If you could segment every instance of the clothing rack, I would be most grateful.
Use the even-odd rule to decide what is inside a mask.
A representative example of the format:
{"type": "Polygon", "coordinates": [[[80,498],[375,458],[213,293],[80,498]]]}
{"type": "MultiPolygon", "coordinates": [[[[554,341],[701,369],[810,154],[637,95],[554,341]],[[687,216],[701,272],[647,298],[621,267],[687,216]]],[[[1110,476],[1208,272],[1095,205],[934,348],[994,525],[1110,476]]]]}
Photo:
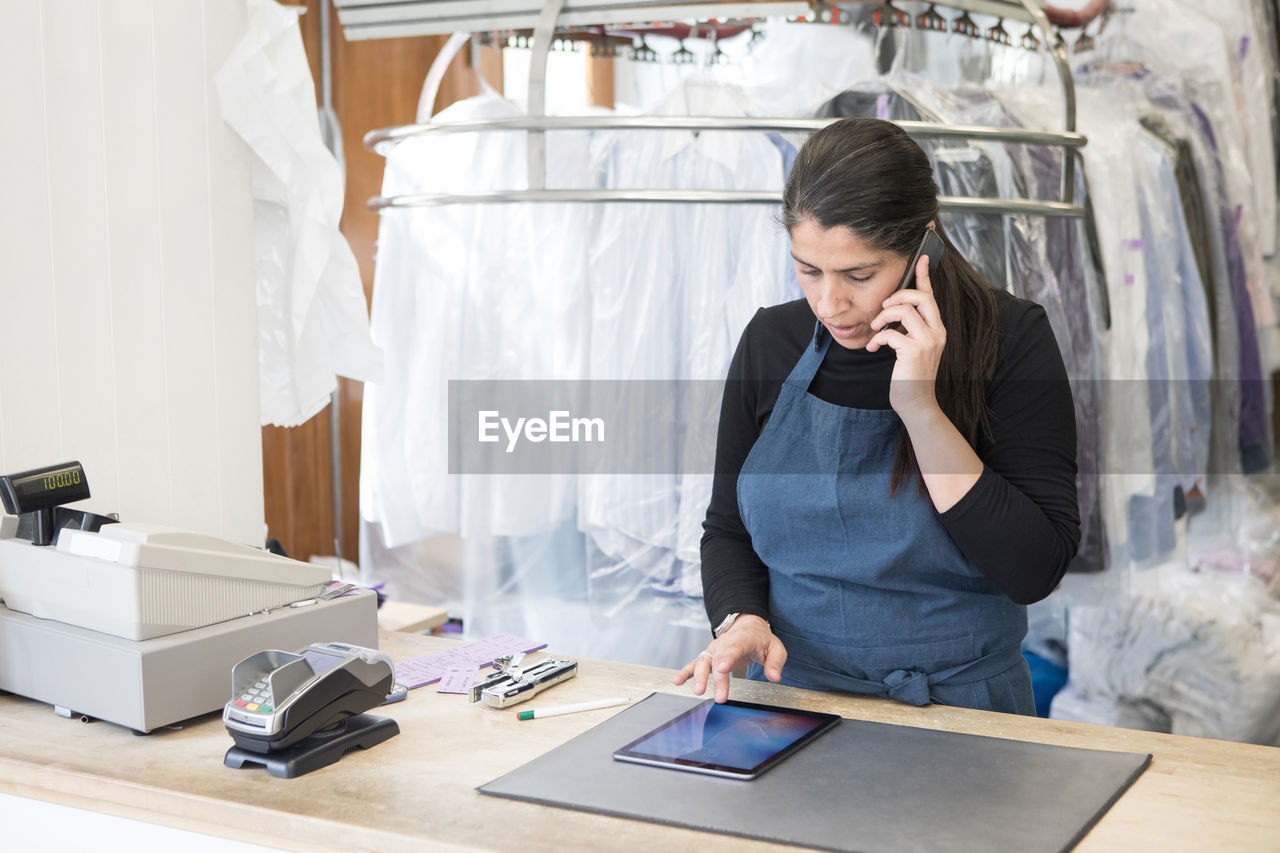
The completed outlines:
{"type": "MultiPolygon", "coordinates": [[[[334,0],[347,40],[358,40],[472,32],[533,29],[538,25],[546,4],[541,0],[334,0]]],[[[808,0],[783,0],[720,2],[673,2],[669,0],[564,0],[557,22],[565,27],[678,20],[708,16],[719,20],[750,17],[757,18],[776,16],[796,17],[810,15],[813,10],[808,0]]]]}
{"type": "MultiPolygon", "coordinates": [[[[537,25],[545,3],[541,0],[333,0],[347,41],[472,32],[532,29],[537,25]]],[[[557,23],[566,28],[598,25],[680,20],[701,17],[719,21],[771,17],[785,17],[816,21],[839,20],[842,6],[875,4],[894,11],[892,3],[874,0],[690,0],[565,0],[557,23]]],[[[1036,16],[1019,0],[951,0],[935,4],[1024,23],[1036,23],[1036,16]]],[[[1044,2],[1033,3],[1034,8],[1043,12],[1044,2]]]]}
{"type": "MultiPolygon", "coordinates": [[[[365,147],[382,153],[399,140],[418,135],[498,130],[680,130],[691,131],[714,130],[771,132],[815,132],[835,119],[816,119],[745,117],[627,116],[591,116],[587,117],[525,117],[463,122],[436,122],[401,126],[371,131],[364,138],[365,147]]],[[[1046,145],[1079,148],[1086,144],[1086,138],[1079,134],[997,127],[950,125],[917,121],[900,120],[895,123],[910,135],[919,138],[944,138],[1046,145]]]]}
{"type": "MultiPolygon", "coordinates": [[[[564,26],[645,21],[672,18],[716,19],[801,12],[817,21],[830,20],[836,7],[824,2],[698,2],[677,4],[647,0],[479,0],[336,0],[349,39],[353,29],[380,19],[385,26],[391,15],[399,15],[396,35],[440,33],[453,26],[461,31],[506,30],[530,26],[534,7],[540,6],[534,25],[526,118],[459,122],[429,122],[370,131],[364,139],[365,148],[385,154],[389,145],[413,136],[438,133],[523,131],[527,133],[528,189],[496,192],[409,195],[371,198],[368,206],[374,210],[470,203],[569,202],[779,203],[778,192],[686,190],[547,190],[545,132],[555,130],[601,130],[612,129],[813,132],[832,120],[722,117],[546,117],[545,110],[546,61],[558,28],[564,26]],[[402,27],[419,27],[410,33],[402,27]]],[[[1063,148],[1061,201],[940,197],[940,209],[973,212],[1082,217],[1086,211],[1074,202],[1074,153],[1088,141],[1075,132],[1076,112],[1074,84],[1062,39],[1055,39],[1041,0],[948,0],[937,5],[1028,22],[1042,33],[1041,43],[1053,59],[1064,95],[1064,132],[1011,128],[945,125],[925,122],[896,122],[910,135],[921,138],[952,138],[1053,146],[1063,148]]],[[[448,62],[453,54],[443,51],[436,61],[448,62]]],[[[892,4],[876,3],[883,10],[892,4]]]]}

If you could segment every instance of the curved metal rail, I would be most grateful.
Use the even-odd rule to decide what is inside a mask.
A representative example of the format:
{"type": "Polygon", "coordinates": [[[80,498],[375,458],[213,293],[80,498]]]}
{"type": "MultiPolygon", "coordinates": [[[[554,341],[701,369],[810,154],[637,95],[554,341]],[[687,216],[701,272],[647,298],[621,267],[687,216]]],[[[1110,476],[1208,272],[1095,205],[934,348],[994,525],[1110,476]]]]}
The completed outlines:
{"type": "MultiPolygon", "coordinates": [[[[367,149],[384,153],[388,147],[404,139],[418,136],[457,133],[505,131],[621,130],[696,131],[814,132],[839,119],[832,118],[812,119],[755,117],[609,116],[534,117],[530,116],[458,122],[436,122],[405,125],[374,130],[365,135],[364,144],[367,149]]],[[[1088,140],[1080,134],[1012,128],[954,125],[904,120],[895,122],[912,137],[970,139],[1079,148],[1088,140]]]]}
{"type": "MultiPolygon", "coordinates": [[[[776,192],[702,190],[645,190],[583,189],[565,190],[532,189],[460,194],[423,194],[373,198],[368,203],[369,208],[376,211],[404,208],[468,204],[521,203],[691,203],[714,204],[781,204],[781,194],[776,192]]],[[[1047,216],[1082,217],[1086,213],[1082,207],[1061,202],[941,196],[938,203],[942,210],[956,212],[1002,214],[1026,214],[1047,216]]]]}

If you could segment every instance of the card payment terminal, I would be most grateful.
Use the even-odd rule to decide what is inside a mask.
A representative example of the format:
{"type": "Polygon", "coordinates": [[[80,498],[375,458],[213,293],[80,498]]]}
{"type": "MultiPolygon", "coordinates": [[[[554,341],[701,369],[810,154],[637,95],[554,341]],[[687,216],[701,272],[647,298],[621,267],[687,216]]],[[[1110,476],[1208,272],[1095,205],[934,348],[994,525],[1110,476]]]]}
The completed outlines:
{"type": "Polygon", "coordinates": [[[393,698],[394,670],[390,656],[373,649],[339,643],[313,643],[296,654],[272,649],[254,654],[232,667],[233,699],[224,707],[223,720],[237,747],[253,753],[270,753],[286,750],[311,735],[329,729],[393,698]]]}

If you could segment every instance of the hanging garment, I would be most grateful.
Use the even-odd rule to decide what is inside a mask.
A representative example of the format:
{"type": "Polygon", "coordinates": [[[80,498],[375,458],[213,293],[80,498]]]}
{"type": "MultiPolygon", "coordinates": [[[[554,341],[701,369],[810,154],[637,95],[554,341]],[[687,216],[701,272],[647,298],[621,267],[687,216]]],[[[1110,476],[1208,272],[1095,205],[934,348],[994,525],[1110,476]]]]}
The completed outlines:
{"type": "Polygon", "coordinates": [[[1143,170],[1138,181],[1148,287],[1147,317],[1151,344],[1148,354],[1149,398],[1151,408],[1156,486],[1152,494],[1129,497],[1130,555],[1140,562],[1170,551],[1176,546],[1174,524],[1181,495],[1200,484],[1207,469],[1211,423],[1208,385],[1212,378],[1212,345],[1204,290],[1185,224],[1173,168],[1173,152],[1145,132],[1136,138],[1135,164],[1143,170]]]}
{"type": "Polygon", "coordinates": [[[1107,31],[1105,54],[1110,60],[1133,60],[1157,71],[1200,112],[1213,139],[1213,156],[1227,202],[1222,225],[1228,232],[1232,288],[1248,298],[1248,307],[1238,294],[1235,300],[1239,329],[1240,391],[1242,396],[1240,452],[1246,471],[1266,469],[1270,460],[1269,421],[1265,412],[1265,391],[1261,377],[1273,370],[1274,346],[1259,347],[1258,332],[1275,326],[1274,281],[1269,281],[1262,259],[1261,230],[1272,230],[1275,226],[1258,225],[1271,217],[1263,207],[1275,204],[1274,172],[1259,160],[1252,127],[1268,128],[1270,110],[1258,106],[1268,100],[1246,97],[1243,73],[1240,69],[1241,48],[1257,54],[1246,41],[1227,35],[1249,13],[1233,14],[1228,8],[1211,10],[1172,0],[1139,0],[1134,14],[1107,31]]]}
{"type": "Polygon", "coordinates": [[[1211,431],[1207,473],[1211,476],[1240,474],[1241,386],[1239,382],[1241,360],[1240,333],[1228,261],[1227,238],[1219,212],[1229,207],[1221,179],[1221,171],[1191,104],[1165,82],[1152,77],[1144,82],[1145,91],[1160,113],[1146,116],[1143,124],[1175,148],[1177,179],[1192,248],[1202,247],[1197,253],[1197,266],[1206,287],[1206,301],[1213,344],[1213,380],[1210,390],[1211,431]]]}
{"type": "MultiPolygon", "coordinates": [[[[1155,496],[1154,431],[1167,423],[1153,424],[1149,394],[1151,384],[1148,365],[1150,333],[1147,317],[1147,245],[1142,238],[1142,218],[1131,152],[1137,147],[1139,129],[1126,105],[1113,96],[1078,86],[1080,129],[1090,140],[1082,152],[1092,201],[1100,227],[1100,245],[1111,323],[1106,349],[1100,400],[1103,417],[1100,437],[1107,476],[1101,481],[1102,515],[1111,553],[1126,563],[1131,559],[1129,537],[1131,496],[1155,496]]],[[[1027,126],[1044,126],[1056,113],[1056,107],[1045,103],[1036,91],[1010,90],[1001,92],[1001,101],[1027,126]]]]}
{"type": "MultiPolygon", "coordinates": [[[[1111,325],[1110,306],[1104,283],[1095,216],[1083,169],[1076,169],[1074,198],[1086,211],[1084,218],[1050,217],[1043,222],[1043,241],[1032,240],[1027,249],[1040,249],[1059,286],[1055,292],[1063,307],[1057,316],[1064,328],[1055,327],[1071,380],[1072,394],[1077,413],[1078,459],[1077,491],[1081,514],[1081,545],[1068,571],[1075,573],[1093,573],[1108,568],[1109,553],[1102,515],[1102,476],[1106,471],[1102,439],[1103,422],[1102,401],[1103,364],[1111,325]]],[[[1029,192],[1035,197],[1056,197],[1062,184],[1061,151],[1042,147],[1029,147],[1022,155],[1030,180],[1029,192]]]]}
{"type": "MultiPolygon", "coordinates": [[[[1096,244],[1089,241],[1088,222],[1058,217],[1007,215],[1001,218],[1001,233],[1008,263],[1004,287],[1018,296],[1038,303],[1045,309],[1070,377],[1077,424],[1077,493],[1081,518],[1081,546],[1069,570],[1073,572],[1096,572],[1107,568],[1106,538],[1101,515],[1100,473],[1106,469],[1101,453],[1101,402],[1102,354],[1110,321],[1096,244]]],[[[1059,199],[1061,191],[1061,150],[1043,147],[1007,144],[980,146],[993,171],[995,186],[982,192],[1002,197],[1059,199]]],[[[895,75],[893,85],[922,107],[933,120],[959,125],[1018,126],[1017,122],[990,91],[967,85],[944,89],[913,75],[895,75]]],[[[1083,174],[1076,171],[1075,202],[1092,210],[1083,174]]]]}
{"type": "Polygon", "coordinates": [[[296,427],[328,405],[339,375],[365,381],[377,381],[382,375],[382,354],[371,340],[365,298],[357,263],[339,228],[344,196],[343,173],[322,141],[310,69],[303,49],[297,15],[269,0],[248,0],[248,31],[214,77],[225,120],[254,151],[253,178],[261,416],[262,423],[296,427]]]}
{"type": "MultiPolygon", "coordinates": [[[[739,507],[753,546],[769,570],[769,610],[772,630],[788,650],[782,683],[805,688],[885,696],[918,705],[933,702],[1034,715],[1030,676],[1019,646],[1027,631],[1026,609],[1010,601],[963,556],[941,524],[931,503],[908,486],[889,496],[888,485],[902,425],[895,411],[848,409],[828,403],[806,392],[832,342],[821,324],[785,382],[771,416],[737,478],[739,507]]],[[[763,667],[752,663],[747,676],[763,681],[763,667]]]]}
{"type": "MultiPolygon", "coordinates": [[[[1257,237],[1262,256],[1275,255],[1277,248],[1277,174],[1275,167],[1274,115],[1265,107],[1274,101],[1276,66],[1272,63],[1267,44],[1269,32],[1265,12],[1256,0],[1225,0],[1216,9],[1218,22],[1222,26],[1237,83],[1245,132],[1243,142],[1247,158],[1257,224],[1257,237]]],[[[1182,0],[1183,5],[1199,6],[1182,0]]],[[[1273,283],[1271,293],[1277,291],[1273,283]]]]}
{"type": "MultiPolygon", "coordinates": [[[[800,296],[789,263],[786,234],[776,222],[776,210],[760,205],[636,204],[605,207],[591,257],[591,379],[632,383],[658,380],[655,387],[663,392],[650,409],[651,460],[669,460],[648,474],[584,477],[580,493],[579,526],[592,537],[590,576],[615,589],[648,585],[669,595],[701,596],[698,557],[702,518],[710,497],[718,384],[726,372],[736,340],[755,310],[800,296]],[[698,411],[681,411],[685,402],[700,406],[698,411]],[[702,393],[682,393],[700,382],[702,393]]],[[[649,131],[608,134],[597,141],[597,156],[610,188],[782,189],[785,176],[782,151],[768,135],[705,131],[698,133],[649,131]]],[[[664,115],[747,115],[748,103],[739,88],[700,79],[686,80],[657,111],[664,115]]]]}
{"type": "MultiPolygon", "coordinates": [[[[586,267],[593,209],[582,205],[455,205],[392,210],[382,215],[372,323],[375,337],[388,351],[388,377],[365,391],[361,506],[366,518],[379,524],[386,547],[397,547],[445,532],[521,535],[554,529],[574,514],[575,479],[569,474],[475,476],[449,473],[449,430],[475,426],[449,423],[449,380],[581,379],[585,372],[586,267]]],[[[406,139],[388,154],[384,195],[505,189],[525,184],[524,134],[428,135],[406,139]]],[[[593,180],[585,141],[577,134],[555,134],[547,148],[552,186],[584,186],[593,180]]],[[[458,103],[441,113],[442,121],[518,116],[512,104],[491,93],[458,103]]]]}
{"type": "MultiPolygon", "coordinates": [[[[362,510],[370,579],[388,582],[388,592],[440,590],[478,631],[500,617],[584,653],[671,665],[695,652],[705,631],[698,566],[698,539],[710,488],[719,388],[735,342],[753,311],[800,295],[790,271],[786,240],[772,210],[757,205],[458,205],[390,210],[382,218],[373,326],[393,365],[385,382],[366,389],[362,510]],[[653,475],[477,477],[448,473],[448,381],[478,379],[581,379],[631,391],[651,380],[657,396],[641,418],[656,451],[670,454],[653,475]],[[442,532],[462,535],[457,561],[450,567],[424,549],[442,532]],[[432,579],[414,568],[418,558],[429,561],[432,579]],[[686,393],[700,382],[709,393],[686,393]],[[703,436],[689,425],[706,422],[703,436]]],[[[782,189],[784,156],[795,150],[761,133],[602,134],[590,152],[581,134],[548,133],[549,186],[598,185],[598,175],[612,188],[681,187],[782,189]]],[[[414,136],[389,152],[383,195],[503,189],[525,184],[524,133],[414,136]]],[[[672,96],[669,112],[725,115],[744,111],[742,96],[731,88],[693,80],[672,96]]],[[[452,106],[441,121],[518,115],[515,106],[489,93],[452,106]]]]}
{"type": "MultiPolygon", "coordinates": [[[[1263,5],[1262,14],[1265,18],[1265,24],[1261,48],[1266,51],[1270,67],[1280,69],[1280,4],[1273,0],[1267,0],[1263,5]]],[[[1275,150],[1273,154],[1278,184],[1280,184],[1280,88],[1272,79],[1272,107],[1271,111],[1272,135],[1275,150]]],[[[1280,185],[1276,189],[1280,196],[1280,185]]]]}
{"type": "Polygon", "coordinates": [[[1240,412],[1238,445],[1243,473],[1255,473],[1267,469],[1270,464],[1266,399],[1258,334],[1259,327],[1254,311],[1255,304],[1248,286],[1247,251],[1242,245],[1248,236],[1242,229],[1242,207],[1232,203],[1223,156],[1231,156],[1219,145],[1219,138],[1209,114],[1197,103],[1192,105],[1192,111],[1215,162],[1218,174],[1223,176],[1225,204],[1219,209],[1220,228],[1225,235],[1226,266],[1232,292],[1239,345],[1238,375],[1240,384],[1240,412]]]}
{"type": "Polygon", "coordinates": [[[1272,301],[1273,285],[1266,280],[1261,256],[1274,251],[1276,222],[1276,190],[1270,126],[1268,84],[1258,78],[1255,61],[1261,59],[1251,31],[1253,17],[1243,0],[1234,0],[1209,7],[1184,0],[1132,0],[1133,14],[1116,21],[1117,27],[1107,33],[1107,56],[1113,61],[1129,61],[1149,69],[1177,83],[1179,90],[1209,113],[1219,140],[1229,198],[1239,208],[1242,257],[1254,315],[1261,329],[1277,323],[1272,301]]]}

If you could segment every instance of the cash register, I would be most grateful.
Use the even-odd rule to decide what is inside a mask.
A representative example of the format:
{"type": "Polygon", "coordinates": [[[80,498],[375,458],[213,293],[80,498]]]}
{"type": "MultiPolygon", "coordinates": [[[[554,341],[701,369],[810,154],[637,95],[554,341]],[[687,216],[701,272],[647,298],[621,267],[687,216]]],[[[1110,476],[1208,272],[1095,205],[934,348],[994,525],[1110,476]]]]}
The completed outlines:
{"type": "Polygon", "coordinates": [[[233,666],[264,649],[300,649],[315,643],[342,643],[371,648],[377,647],[376,593],[357,589],[332,599],[322,595],[331,581],[331,570],[203,534],[144,523],[135,523],[65,506],[91,496],[82,465],[74,462],[0,477],[0,649],[0,689],[51,704],[59,713],[114,722],[141,734],[223,708],[228,700],[233,666]]]}

